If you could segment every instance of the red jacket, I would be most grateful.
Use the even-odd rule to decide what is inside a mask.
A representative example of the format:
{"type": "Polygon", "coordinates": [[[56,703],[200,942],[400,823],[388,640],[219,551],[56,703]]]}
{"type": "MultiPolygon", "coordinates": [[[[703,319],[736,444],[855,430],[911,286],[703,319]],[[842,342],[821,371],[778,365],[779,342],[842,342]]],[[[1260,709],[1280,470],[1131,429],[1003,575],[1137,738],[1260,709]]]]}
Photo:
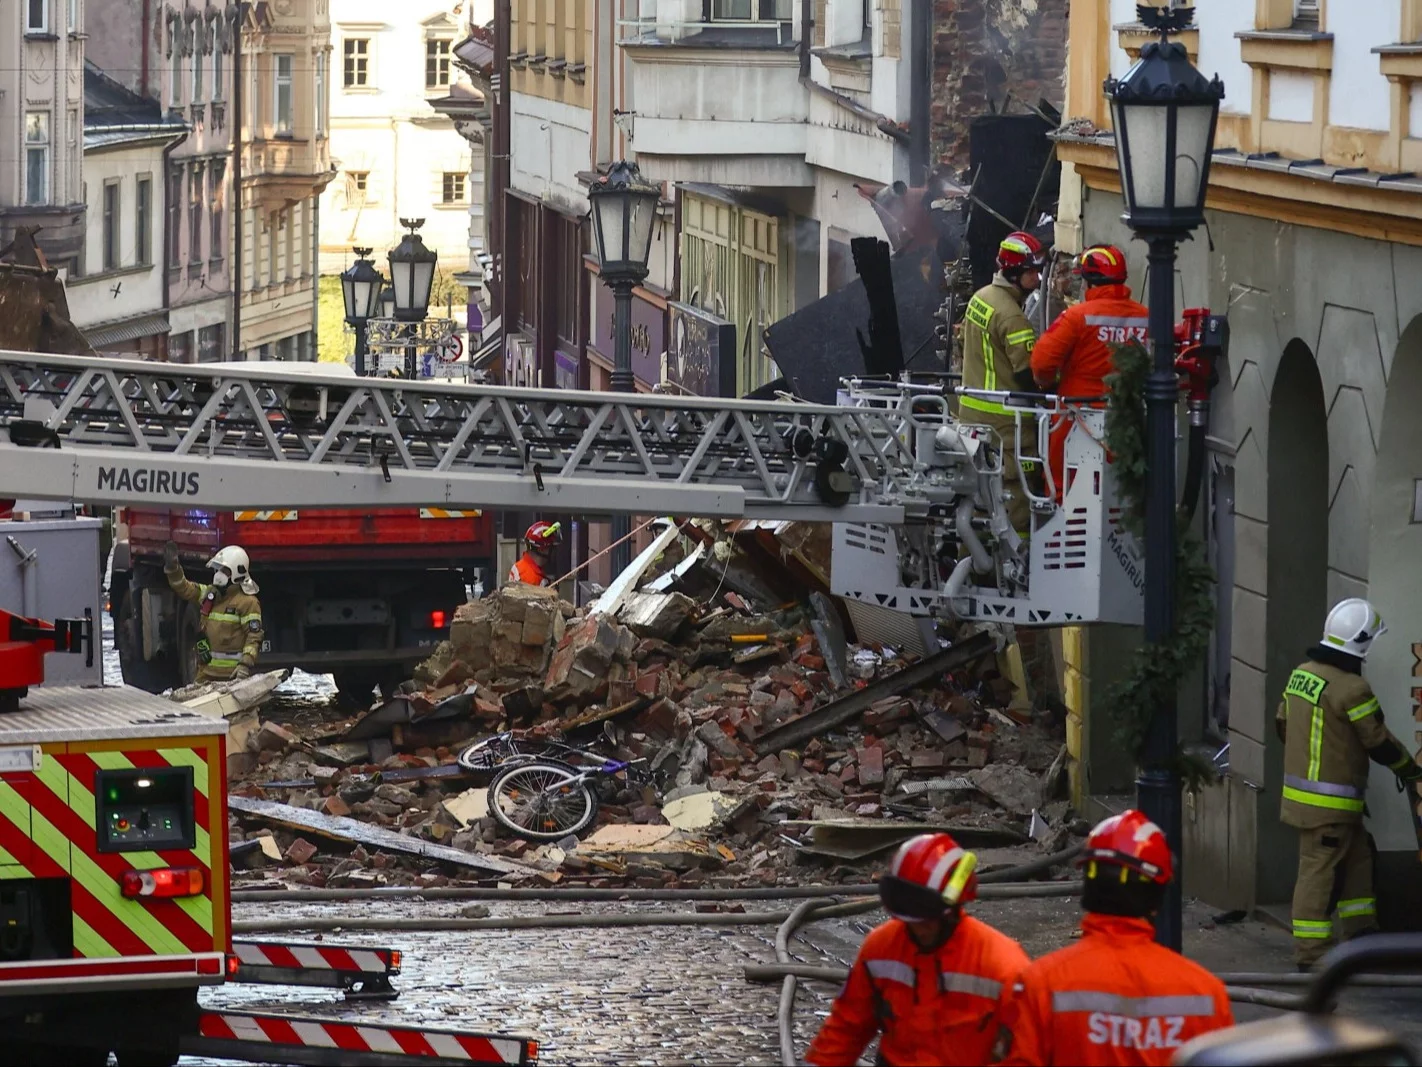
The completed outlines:
{"type": "Polygon", "coordinates": [[[510,582],[519,582],[539,586],[545,586],[549,584],[546,574],[529,553],[524,553],[516,562],[511,569],[508,577],[510,582]]]}
{"type": "MultiPolygon", "coordinates": [[[[1031,367],[1038,384],[1064,397],[1099,397],[1108,394],[1105,378],[1116,370],[1112,360],[1112,347],[1131,341],[1148,343],[1148,308],[1131,298],[1131,289],[1124,285],[1106,285],[1088,289],[1084,301],[1063,311],[1033,348],[1031,367]]],[[[1050,437],[1048,459],[1059,501],[1064,493],[1064,444],[1074,420],[1063,418],[1054,421],[1050,437]]]]}
{"type": "Polygon", "coordinates": [[[1088,913],[1082,924],[1083,936],[1077,943],[1049,954],[1027,967],[1000,1006],[1000,1063],[1014,1067],[1043,1067],[1056,1064],[1166,1067],[1180,1047],[1198,1035],[1234,1025],[1226,987],[1203,967],[1154,942],[1153,926],[1146,920],[1088,913]]]}
{"type": "Polygon", "coordinates": [[[997,1032],[995,1014],[998,998],[1030,961],[1016,941],[966,914],[946,943],[935,951],[924,951],[912,940],[904,923],[894,918],[872,930],[862,945],[846,983],[805,1057],[808,1063],[821,1067],[852,1066],[878,1031],[883,1032],[880,1048],[881,1061],[893,1067],[917,1065],[977,1065],[986,1063],[997,1032]]]}

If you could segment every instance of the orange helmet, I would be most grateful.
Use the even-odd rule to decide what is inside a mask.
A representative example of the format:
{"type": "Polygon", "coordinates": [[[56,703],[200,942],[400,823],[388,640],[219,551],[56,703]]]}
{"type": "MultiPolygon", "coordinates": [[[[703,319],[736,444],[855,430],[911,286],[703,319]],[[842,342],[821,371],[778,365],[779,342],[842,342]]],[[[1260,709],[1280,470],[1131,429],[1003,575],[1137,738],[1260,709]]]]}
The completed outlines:
{"type": "MultiPolygon", "coordinates": [[[[1163,887],[1173,879],[1173,859],[1165,833],[1140,811],[1132,809],[1104,820],[1095,827],[1089,836],[1080,862],[1087,868],[1087,880],[1098,877],[1097,868],[1103,865],[1137,873],[1144,879],[1163,887]]],[[[1114,870],[1106,877],[1118,877],[1114,870]]]]}
{"type": "Polygon", "coordinates": [[[543,521],[539,521],[530,526],[525,533],[525,542],[530,549],[549,550],[562,543],[562,535],[560,523],[550,523],[543,521]]]}
{"type": "Polygon", "coordinates": [[[940,918],[952,908],[975,899],[977,890],[976,857],[959,846],[950,835],[940,833],[915,836],[901,845],[889,869],[880,880],[880,895],[885,909],[890,915],[905,921],[927,921],[940,918]],[[967,873],[965,878],[960,872],[960,867],[967,873]]]}
{"type": "Polygon", "coordinates": [[[1000,270],[1016,270],[1041,267],[1044,257],[1044,248],[1040,241],[1030,234],[1020,231],[1015,231],[1007,236],[1000,244],[996,262],[1000,270]]]}
{"type": "Polygon", "coordinates": [[[1082,277],[1090,285],[1124,284],[1127,279],[1127,267],[1125,254],[1119,248],[1109,245],[1099,245],[1086,249],[1078,259],[1074,272],[1082,277]]]}

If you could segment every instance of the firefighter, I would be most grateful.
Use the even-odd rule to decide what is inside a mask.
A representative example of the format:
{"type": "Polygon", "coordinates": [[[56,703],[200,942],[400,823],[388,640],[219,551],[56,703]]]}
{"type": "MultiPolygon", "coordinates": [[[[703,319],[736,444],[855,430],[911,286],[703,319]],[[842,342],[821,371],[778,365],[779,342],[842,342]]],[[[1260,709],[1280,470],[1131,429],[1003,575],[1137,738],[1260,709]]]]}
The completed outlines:
{"type": "Polygon", "coordinates": [[[221,682],[249,677],[255,668],[264,633],[258,586],[251,577],[249,556],[238,546],[224,546],[206,564],[214,573],[210,586],[191,582],[184,576],[176,543],[167,541],[164,552],[165,575],[172,590],[181,599],[198,605],[200,614],[195,683],[221,682]]]}
{"type": "MultiPolygon", "coordinates": [[[[996,261],[999,269],[992,282],[975,293],[967,307],[962,328],[964,361],[962,383],[965,388],[991,391],[1036,390],[1031,373],[1031,357],[1037,334],[1022,311],[1026,295],[1038,288],[1044,253],[1040,241],[1021,231],[1009,234],[1000,245],[996,261]]],[[[1004,490],[1009,494],[1008,517],[1020,535],[1030,532],[1030,508],[1021,486],[1021,472],[1034,473],[1030,461],[1017,463],[1017,417],[1000,402],[964,395],[960,398],[960,414],[963,421],[991,426],[1002,437],[1004,490]]],[[[1036,420],[1028,414],[1021,422],[1021,443],[1025,453],[1036,454],[1036,420]]]]}
{"type": "Polygon", "coordinates": [[[1292,906],[1295,959],[1300,971],[1307,971],[1329,949],[1335,931],[1330,916],[1336,910],[1342,934],[1351,937],[1377,930],[1370,843],[1363,825],[1370,758],[1392,770],[1402,791],[1422,779],[1422,770],[1386,726],[1380,704],[1361,672],[1372,642],[1388,628],[1369,601],[1353,598],[1340,601],[1327,615],[1321,643],[1308,650],[1308,660],[1292,672],[1276,715],[1276,728],[1285,747],[1280,821],[1299,830],[1299,861],[1292,906]]]}
{"type": "Polygon", "coordinates": [[[525,533],[526,550],[511,568],[508,578],[509,582],[521,582],[532,585],[547,586],[551,584],[549,576],[553,551],[562,541],[561,524],[539,521],[530,526],[525,533]]]}
{"type": "Polygon", "coordinates": [[[1002,1002],[996,1058],[1007,1065],[1166,1065],[1181,1046],[1200,1034],[1234,1025],[1227,991],[1222,982],[1199,965],[1156,943],[1151,918],[1158,910],[1173,874],[1173,859],[1163,831],[1138,811],[1130,810],[1099,823],[1088,837],[1081,863],[1084,869],[1082,937],[1075,944],[1048,954],[1027,967],[1002,1002]]]}
{"type": "Polygon", "coordinates": [[[807,1062],[824,1067],[855,1064],[866,1045],[882,1030],[878,1063],[900,1067],[923,1064],[985,1064],[995,1036],[995,1010],[1002,991],[1029,962],[1019,943],[963,912],[963,905],[976,898],[976,856],[963,850],[948,834],[922,834],[902,844],[880,884],[880,896],[890,919],[870,932],[860,949],[846,982],[807,1054],[807,1062]]]}
{"type": "MultiPolygon", "coordinates": [[[[1126,255],[1116,246],[1102,245],[1089,248],[1079,257],[1073,271],[1084,280],[1086,290],[1083,301],[1065,310],[1038,341],[1031,355],[1032,372],[1038,387],[1063,397],[1096,398],[1107,395],[1106,377],[1114,371],[1112,354],[1115,346],[1135,341],[1145,346],[1149,335],[1148,308],[1133,299],[1127,284],[1126,255]]],[[[1064,495],[1064,444],[1073,420],[1064,416],[1053,425],[1049,443],[1048,459],[1058,500],[1064,495]]]]}

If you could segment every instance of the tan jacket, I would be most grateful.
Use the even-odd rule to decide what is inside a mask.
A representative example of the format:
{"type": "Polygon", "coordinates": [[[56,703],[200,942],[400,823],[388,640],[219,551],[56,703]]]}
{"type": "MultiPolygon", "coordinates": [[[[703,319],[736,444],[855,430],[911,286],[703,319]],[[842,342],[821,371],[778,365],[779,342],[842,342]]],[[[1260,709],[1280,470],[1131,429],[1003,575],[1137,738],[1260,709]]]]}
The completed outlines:
{"type": "MultiPolygon", "coordinates": [[[[967,307],[962,326],[964,363],[962,386],[990,391],[1020,389],[1018,373],[1030,372],[1032,352],[1036,342],[1036,333],[1023,311],[1024,293],[999,273],[991,283],[974,294],[967,307]]],[[[1002,434],[1005,448],[1011,453],[1015,445],[1015,417],[1001,403],[965,396],[959,398],[961,417],[964,421],[992,426],[1002,434]]],[[[1024,416],[1022,426],[1024,451],[1035,452],[1036,424],[1034,417],[1024,416]]]]}
{"type": "Polygon", "coordinates": [[[1370,758],[1396,771],[1405,770],[1413,760],[1385,724],[1380,705],[1367,681],[1361,676],[1310,659],[1292,673],[1276,715],[1276,725],[1285,744],[1281,822],[1304,830],[1363,818],[1370,758]]]}
{"type": "Polygon", "coordinates": [[[254,670],[261,647],[264,632],[260,603],[257,598],[231,585],[224,590],[187,580],[179,566],[164,571],[170,587],[179,598],[200,606],[200,633],[207,643],[206,650],[200,643],[196,682],[228,681],[240,664],[254,670]]]}

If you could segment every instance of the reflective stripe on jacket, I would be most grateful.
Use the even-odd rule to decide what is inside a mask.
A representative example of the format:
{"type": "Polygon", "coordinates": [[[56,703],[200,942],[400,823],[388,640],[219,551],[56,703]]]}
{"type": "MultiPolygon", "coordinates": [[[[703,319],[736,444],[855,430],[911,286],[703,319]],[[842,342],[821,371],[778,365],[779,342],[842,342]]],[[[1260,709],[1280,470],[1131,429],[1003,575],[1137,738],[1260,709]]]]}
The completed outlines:
{"type": "MultiPolygon", "coordinates": [[[[990,391],[1017,390],[1021,387],[1015,377],[1030,368],[1036,333],[1023,312],[1024,293],[998,273],[992,283],[974,294],[967,307],[962,327],[964,363],[962,387],[990,391]]],[[[1001,428],[1014,426],[1015,416],[1001,403],[962,395],[959,399],[963,420],[1001,428]]],[[[1028,425],[1036,425],[1031,419],[1024,421],[1024,437],[1028,425]]]]}
{"type": "Polygon", "coordinates": [[[508,578],[509,582],[521,582],[532,585],[545,586],[549,584],[547,577],[540,566],[529,554],[525,553],[515,563],[511,568],[508,578]]]}
{"type": "Polygon", "coordinates": [[[880,1060],[894,1067],[936,1064],[953,1065],[984,1064],[996,1036],[996,1005],[1003,991],[1029,962],[1018,943],[971,916],[964,916],[948,941],[935,951],[924,951],[912,940],[904,923],[894,918],[872,930],[862,945],[848,979],[806,1055],[806,1062],[824,1067],[853,1065],[876,1033],[881,1031],[880,1060]]]}
{"type": "Polygon", "coordinates": [[[1074,944],[1045,956],[1029,966],[1005,998],[999,1012],[1001,1027],[998,1053],[1003,1064],[1031,1067],[1061,1064],[1088,1065],[1167,1065],[1181,1046],[1198,1035],[1234,1024],[1226,987],[1203,967],[1154,942],[1154,929],[1148,920],[1090,914],[1082,922],[1083,937],[1074,944]]]}
{"type": "Polygon", "coordinates": [[[232,585],[222,589],[188,580],[179,567],[164,570],[170,587],[179,598],[198,605],[200,610],[199,628],[208,645],[208,656],[199,662],[199,673],[207,680],[215,677],[228,678],[240,664],[254,670],[264,634],[261,606],[258,599],[232,585]]]}
{"type": "Polygon", "coordinates": [[[1292,672],[1276,715],[1285,740],[1281,819],[1285,824],[1306,829],[1363,818],[1370,754],[1396,771],[1405,769],[1412,759],[1387,727],[1378,701],[1365,678],[1311,659],[1292,672]]]}

